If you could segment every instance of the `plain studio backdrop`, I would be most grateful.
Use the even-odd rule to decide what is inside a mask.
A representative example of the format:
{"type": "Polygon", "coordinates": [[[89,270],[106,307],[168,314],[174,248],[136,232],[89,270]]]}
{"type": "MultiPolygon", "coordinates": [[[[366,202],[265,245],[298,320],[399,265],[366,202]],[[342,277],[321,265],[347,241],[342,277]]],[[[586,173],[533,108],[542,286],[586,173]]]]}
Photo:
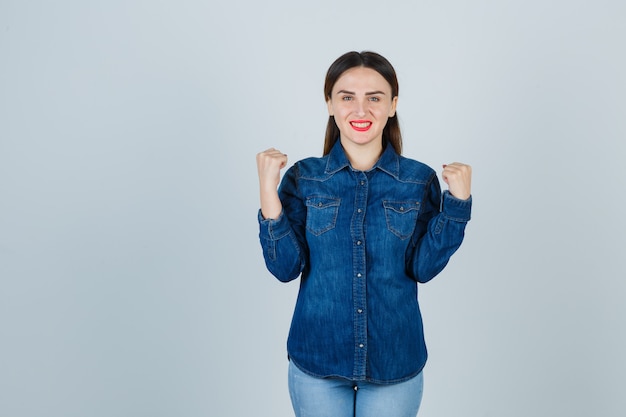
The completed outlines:
{"type": "Polygon", "coordinates": [[[626,3],[619,1],[540,0],[303,2],[285,1],[0,1],[0,417],[227,416],[292,416],[286,381],[286,338],[299,281],[282,285],[265,270],[257,235],[258,185],[254,155],[272,146],[289,154],[290,162],[321,153],[327,115],[322,90],[325,71],[336,57],[350,50],[374,50],[386,56],[397,69],[400,83],[399,114],[407,155],[440,170],[441,164],[459,160],[473,165],[474,211],[463,246],[440,276],[419,288],[430,358],[425,370],[425,392],[420,417],[623,416],[626,337],[625,203],[626,83],[626,3]]]}

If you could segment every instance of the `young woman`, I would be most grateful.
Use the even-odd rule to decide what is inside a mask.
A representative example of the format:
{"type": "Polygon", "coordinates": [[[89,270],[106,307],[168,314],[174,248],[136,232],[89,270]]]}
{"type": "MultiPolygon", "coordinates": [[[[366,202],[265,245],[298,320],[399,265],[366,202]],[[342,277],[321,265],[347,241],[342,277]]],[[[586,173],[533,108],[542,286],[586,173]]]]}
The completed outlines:
{"type": "Polygon", "coordinates": [[[421,400],[423,383],[422,372],[427,356],[417,294],[417,283],[425,283],[438,274],[461,244],[471,209],[471,167],[460,163],[443,164],[442,176],[449,189],[442,194],[436,173],[424,164],[401,156],[402,140],[397,116],[398,84],[394,68],[384,57],[372,52],[349,52],[336,60],[327,71],[324,89],[329,115],[323,157],[301,160],[288,169],[280,183],[280,170],[287,165],[287,155],[273,148],[257,154],[261,207],[259,213],[260,239],[267,268],[279,280],[287,282],[300,276],[300,288],[287,343],[289,360],[289,389],[296,417],[416,417],[421,400]]]}

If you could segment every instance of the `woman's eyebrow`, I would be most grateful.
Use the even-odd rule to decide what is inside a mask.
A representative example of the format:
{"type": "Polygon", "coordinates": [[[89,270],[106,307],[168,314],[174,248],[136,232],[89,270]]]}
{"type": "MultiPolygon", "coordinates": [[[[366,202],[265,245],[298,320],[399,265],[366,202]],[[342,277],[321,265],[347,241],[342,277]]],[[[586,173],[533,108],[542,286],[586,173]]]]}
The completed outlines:
{"type": "MultiPolygon", "coordinates": [[[[373,95],[384,95],[386,94],[382,91],[374,91],[370,92],[366,92],[365,94],[366,96],[373,95]]],[[[336,93],[337,94],[343,94],[356,95],[356,93],[351,91],[343,90],[341,90],[336,93]]]]}

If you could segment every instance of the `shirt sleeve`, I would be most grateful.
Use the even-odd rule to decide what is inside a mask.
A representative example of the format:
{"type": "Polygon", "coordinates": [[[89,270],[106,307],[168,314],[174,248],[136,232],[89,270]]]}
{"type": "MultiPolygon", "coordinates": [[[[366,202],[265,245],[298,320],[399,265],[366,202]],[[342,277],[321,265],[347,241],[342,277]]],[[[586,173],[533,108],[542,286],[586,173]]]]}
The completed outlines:
{"type": "Polygon", "coordinates": [[[438,179],[434,176],[423,200],[423,208],[418,219],[417,234],[413,236],[413,245],[407,259],[407,270],[415,280],[422,283],[429,281],[442,271],[447,264],[450,258],[463,242],[465,228],[471,216],[472,196],[467,200],[461,200],[456,198],[446,190],[442,195],[438,179]]]}
{"type": "Polygon", "coordinates": [[[274,219],[264,219],[259,209],[258,216],[260,241],[267,269],[280,281],[285,282],[293,280],[299,276],[306,265],[307,249],[304,230],[306,222],[306,207],[297,191],[297,166],[293,165],[285,174],[279,188],[279,195],[283,208],[278,218],[274,219]]]}

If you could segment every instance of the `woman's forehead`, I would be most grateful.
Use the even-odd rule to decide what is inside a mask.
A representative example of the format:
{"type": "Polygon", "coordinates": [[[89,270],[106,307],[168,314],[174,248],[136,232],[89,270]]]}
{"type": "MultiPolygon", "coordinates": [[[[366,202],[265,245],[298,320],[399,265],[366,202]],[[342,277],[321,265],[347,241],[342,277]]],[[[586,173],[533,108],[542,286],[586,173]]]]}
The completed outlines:
{"type": "Polygon", "coordinates": [[[338,78],[333,88],[333,92],[344,90],[357,92],[368,91],[376,91],[391,92],[391,86],[382,75],[373,69],[364,67],[355,67],[347,70],[338,78]]]}

